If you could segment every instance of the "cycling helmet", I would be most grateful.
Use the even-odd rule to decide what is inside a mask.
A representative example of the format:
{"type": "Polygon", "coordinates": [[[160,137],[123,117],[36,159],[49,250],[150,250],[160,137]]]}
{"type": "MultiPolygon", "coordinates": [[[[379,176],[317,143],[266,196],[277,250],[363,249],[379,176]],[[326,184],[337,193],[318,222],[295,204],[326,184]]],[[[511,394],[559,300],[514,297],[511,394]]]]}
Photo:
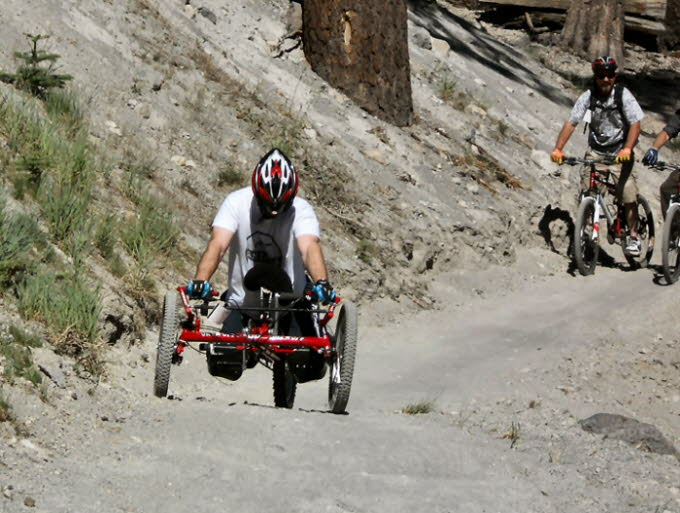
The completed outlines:
{"type": "Polygon", "coordinates": [[[617,64],[614,58],[609,56],[603,56],[595,59],[592,63],[592,69],[593,73],[597,76],[601,76],[606,75],[612,77],[614,76],[617,68],[617,64]]]}
{"type": "Polygon", "coordinates": [[[264,217],[271,218],[287,210],[293,202],[298,190],[298,174],[290,161],[282,151],[275,148],[268,152],[260,161],[254,170],[252,177],[252,189],[260,210],[264,217]]]}

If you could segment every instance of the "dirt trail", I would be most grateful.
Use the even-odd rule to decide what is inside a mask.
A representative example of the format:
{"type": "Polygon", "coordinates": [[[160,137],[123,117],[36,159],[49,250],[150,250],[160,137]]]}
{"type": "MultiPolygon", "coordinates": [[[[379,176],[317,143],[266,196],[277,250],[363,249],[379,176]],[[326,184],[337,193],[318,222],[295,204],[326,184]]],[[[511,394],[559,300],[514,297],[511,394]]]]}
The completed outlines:
{"type": "MultiPolygon", "coordinates": [[[[603,411],[634,416],[658,426],[676,445],[680,437],[680,404],[643,401],[617,405],[611,388],[589,398],[564,391],[569,377],[560,363],[571,359],[579,369],[592,366],[591,357],[613,340],[621,358],[610,358],[616,388],[631,385],[615,366],[627,352],[649,347],[650,339],[672,338],[680,299],[675,288],[655,285],[651,269],[628,273],[615,269],[598,269],[596,276],[584,279],[560,272],[517,281],[517,269],[476,272],[474,282],[488,291],[448,309],[392,318],[392,327],[371,327],[372,313],[363,308],[358,363],[348,416],[325,414],[326,381],[301,385],[294,410],[272,408],[270,372],[260,367],[233,384],[208,377],[202,358],[190,352],[181,368],[173,368],[170,391],[182,400],[160,400],[151,396],[152,366],[148,363],[115,387],[96,392],[101,409],[55,420],[60,432],[42,462],[33,457],[8,461],[16,500],[0,502],[0,512],[19,512],[22,493],[36,498],[36,512],[146,512],[270,511],[281,512],[456,511],[466,512],[653,511],[659,505],[672,512],[680,510],[677,485],[680,471],[673,457],[650,454],[623,443],[603,440],[581,430],[575,420],[603,411]],[[409,417],[398,410],[418,400],[434,401],[434,413],[409,417]],[[523,427],[514,449],[504,430],[520,419],[523,427]],[[83,422],[92,424],[90,432],[75,444],[67,434],[82,429],[83,422]]],[[[438,289],[440,294],[455,286],[471,277],[460,273],[438,289]]],[[[388,322],[391,315],[377,306],[374,315],[388,322]]],[[[150,351],[155,343],[150,337],[144,345],[150,351]]]]}

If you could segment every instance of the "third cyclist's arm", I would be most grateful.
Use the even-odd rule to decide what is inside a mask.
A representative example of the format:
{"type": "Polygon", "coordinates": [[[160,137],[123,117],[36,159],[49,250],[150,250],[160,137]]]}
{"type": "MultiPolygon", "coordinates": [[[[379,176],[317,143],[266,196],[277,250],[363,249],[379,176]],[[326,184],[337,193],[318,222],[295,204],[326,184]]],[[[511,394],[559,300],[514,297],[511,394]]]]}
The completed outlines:
{"type": "Polygon", "coordinates": [[[652,146],[654,149],[658,150],[662,148],[670,139],[670,135],[664,130],[662,130],[657,136],[652,146]]]}

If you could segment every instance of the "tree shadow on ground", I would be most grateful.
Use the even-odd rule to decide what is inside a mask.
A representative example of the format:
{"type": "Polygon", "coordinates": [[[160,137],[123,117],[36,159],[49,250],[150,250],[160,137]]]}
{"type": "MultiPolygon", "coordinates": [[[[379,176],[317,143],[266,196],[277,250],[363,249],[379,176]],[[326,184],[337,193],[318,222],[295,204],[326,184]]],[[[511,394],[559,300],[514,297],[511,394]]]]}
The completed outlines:
{"type": "MultiPolygon", "coordinates": [[[[553,208],[550,203],[545,208],[542,216],[538,224],[538,228],[548,248],[552,251],[567,258],[569,263],[566,272],[574,277],[579,273],[574,258],[574,222],[570,213],[557,207],[553,208]]],[[[616,269],[626,272],[632,271],[638,269],[618,261],[606,251],[604,247],[600,246],[600,248],[597,265],[602,267],[616,269]]]]}
{"type": "Polygon", "coordinates": [[[541,80],[541,76],[524,64],[526,57],[521,53],[509,46],[493,38],[485,31],[477,27],[468,21],[430,3],[417,0],[409,0],[409,9],[416,15],[428,22],[426,28],[435,37],[446,41],[453,52],[475,60],[486,67],[519,84],[526,86],[557,103],[566,106],[571,106],[573,101],[562,89],[548,84],[541,80]],[[451,32],[446,25],[446,21],[458,25],[472,37],[471,41],[464,41],[451,32]]]}

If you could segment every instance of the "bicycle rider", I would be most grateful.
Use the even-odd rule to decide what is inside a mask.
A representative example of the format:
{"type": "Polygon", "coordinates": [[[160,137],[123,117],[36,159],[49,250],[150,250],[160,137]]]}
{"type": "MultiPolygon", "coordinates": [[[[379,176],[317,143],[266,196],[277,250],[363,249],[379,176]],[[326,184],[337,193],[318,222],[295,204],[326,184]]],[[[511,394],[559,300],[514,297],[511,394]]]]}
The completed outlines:
{"type": "MultiPolygon", "coordinates": [[[[667,142],[676,137],[680,132],[680,110],[677,110],[669,122],[657,136],[651,148],[648,149],[642,160],[643,165],[652,166],[658,162],[658,152],[667,142]]],[[[674,170],[660,186],[660,192],[662,216],[665,217],[670,201],[671,195],[677,192],[680,185],[680,171],[674,170]]]]}
{"type": "MultiPolygon", "coordinates": [[[[252,174],[251,185],[228,194],[214,218],[209,243],[198,264],[194,279],[188,283],[187,292],[191,298],[205,298],[211,296],[212,288],[209,282],[229,248],[229,287],[223,298],[229,308],[242,305],[249,291],[259,291],[259,284],[266,282],[277,292],[294,292],[302,295],[306,287],[311,287],[316,298],[324,304],[334,301],[336,294],[328,279],[327,269],[320,242],[320,227],[313,208],[307,201],[297,196],[299,181],[298,173],[286,155],[280,149],[272,149],[259,161],[252,174]],[[308,282],[305,269],[311,278],[313,285],[308,282]]],[[[236,309],[231,311],[221,330],[226,333],[240,332],[244,328],[242,314],[236,309]]],[[[288,334],[298,336],[308,334],[304,319],[296,318],[288,334]]]]}
{"type": "MultiPolygon", "coordinates": [[[[569,120],[565,123],[558,136],[551,158],[553,162],[562,163],[564,158],[563,150],[579,122],[584,121],[589,124],[588,149],[584,158],[589,159],[612,158],[617,163],[610,165],[597,164],[597,169],[609,170],[617,182],[617,199],[623,204],[630,235],[626,243],[625,252],[630,255],[636,256],[640,254],[640,240],[638,236],[637,189],[636,176],[634,172],[634,148],[637,143],[640,132],[640,122],[644,116],[641,108],[631,92],[621,84],[617,84],[616,63],[612,57],[604,56],[596,59],[592,62],[593,84],[590,89],[581,94],[573,107],[569,120]]],[[[590,187],[590,169],[582,168],[581,173],[582,191],[590,187]]]]}

